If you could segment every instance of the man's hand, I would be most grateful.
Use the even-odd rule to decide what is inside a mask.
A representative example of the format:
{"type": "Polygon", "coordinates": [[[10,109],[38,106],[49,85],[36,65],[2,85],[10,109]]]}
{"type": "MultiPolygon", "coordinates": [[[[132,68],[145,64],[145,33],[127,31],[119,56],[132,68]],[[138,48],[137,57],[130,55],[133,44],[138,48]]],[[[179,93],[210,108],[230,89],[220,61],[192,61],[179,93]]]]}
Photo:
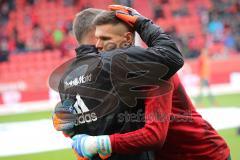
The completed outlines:
{"type": "Polygon", "coordinates": [[[83,134],[79,134],[81,135],[77,135],[72,138],[73,141],[72,146],[73,150],[78,154],[78,156],[86,158],[91,159],[94,155],[99,154],[100,158],[102,159],[106,159],[111,156],[111,145],[109,136],[90,136],[83,134]]]}
{"type": "Polygon", "coordinates": [[[73,113],[73,101],[66,99],[68,100],[63,101],[63,103],[58,103],[54,110],[53,117],[52,116],[54,128],[58,131],[67,131],[71,129],[73,129],[74,126],[76,121],[76,114],[73,113]]]}
{"type": "Polygon", "coordinates": [[[141,15],[134,9],[132,8],[120,5],[109,5],[108,8],[112,11],[116,11],[116,17],[117,17],[128,24],[132,27],[134,27],[137,20],[141,15]]]}

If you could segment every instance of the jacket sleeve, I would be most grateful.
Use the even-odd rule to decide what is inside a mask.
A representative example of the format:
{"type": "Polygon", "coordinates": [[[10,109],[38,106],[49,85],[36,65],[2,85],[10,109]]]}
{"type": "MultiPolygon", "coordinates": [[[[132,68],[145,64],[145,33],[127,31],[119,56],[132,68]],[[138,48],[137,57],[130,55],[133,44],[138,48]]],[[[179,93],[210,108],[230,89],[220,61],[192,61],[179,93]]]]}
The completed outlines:
{"type": "Polygon", "coordinates": [[[125,53],[131,58],[143,61],[155,62],[160,63],[164,65],[168,68],[168,72],[167,73],[163,78],[164,79],[168,79],[172,76],[182,67],[184,63],[182,54],[181,53],[177,47],[176,44],[172,38],[164,32],[162,30],[158,25],[153,24],[151,20],[145,18],[139,17],[136,23],[135,29],[139,34],[143,41],[147,44],[148,48],[144,49],[139,47],[131,47],[127,49],[125,53]]]}
{"type": "Polygon", "coordinates": [[[172,99],[172,91],[166,94],[159,97],[153,98],[146,101],[145,116],[145,125],[143,128],[130,132],[122,134],[117,133],[115,134],[110,135],[111,144],[113,153],[126,154],[131,154],[138,153],[149,150],[157,150],[162,147],[163,143],[164,143],[166,138],[169,125],[171,111],[172,99]]]}

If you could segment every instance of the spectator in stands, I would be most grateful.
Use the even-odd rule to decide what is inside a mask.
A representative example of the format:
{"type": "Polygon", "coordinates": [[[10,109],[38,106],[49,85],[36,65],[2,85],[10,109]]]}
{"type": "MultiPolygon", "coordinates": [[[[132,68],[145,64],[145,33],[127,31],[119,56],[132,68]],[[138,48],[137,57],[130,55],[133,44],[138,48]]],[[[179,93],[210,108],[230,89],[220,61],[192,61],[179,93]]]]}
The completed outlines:
{"type": "Polygon", "coordinates": [[[152,6],[154,14],[153,20],[156,21],[160,18],[165,18],[165,16],[163,10],[162,5],[158,3],[159,4],[153,5],[152,6]]]}
{"type": "Polygon", "coordinates": [[[69,6],[73,6],[76,2],[76,0],[65,0],[63,1],[64,5],[64,6],[69,7],[69,6]]]}
{"type": "Polygon", "coordinates": [[[8,17],[10,10],[9,3],[6,2],[1,5],[0,6],[0,24],[4,24],[7,23],[8,19],[8,17]]]}
{"type": "Polygon", "coordinates": [[[27,0],[27,4],[31,5],[31,6],[35,4],[35,0],[27,0]]]}
{"type": "MultiPolygon", "coordinates": [[[[217,46],[219,49],[221,44],[231,53],[235,49],[239,54],[240,50],[240,2],[235,0],[233,1],[227,1],[223,0],[219,1],[210,0],[210,7],[202,3],[198,3],[198,5],[185,5],[196,2],[185,0],[185,3],[178,4],[179,8],[173,11],[174,16],[176,16],[180,19],[184,16],[192,15],[191,7],[193,8],[196,14],[200,16],[202,24],[202,32],[210,35],[213,37],[210,46],[215,53],[217,46]],[[225,23],[229,25],[229,32],[225,32],[225,23]],[[215,41],[221,42],[216,44],[215,41]]],[[[20,20],[15,18],[11,19],[12,15],[17,17],[18,11],[13,9],[20,7],[21,14],[23,15],[23,23],[21,22],[24,27],[27,25],[33,28],[33,34],[35,34],[34,25],[40,23],[42,17],[39,13],[39,9],[37,6],[43,1],[31,0],[25,0],[16,7],[16,0],[3,0],[0,5],[0,25],[6,24],[9,28],[6,30],[9,38],[15,46],[15,50],[12,52],[24,52],[28,50],[39,50],[45,49],[58,48],[61,44],[65,34],[64,32],[68,33],[71,28],[71,21],[69,18],[64,24],[57,27],[57,29],[52,29],[47,33],[43,32],[47,28],[40,26],[40,30],[42,30],[44,36],[36,41],[32,39],[35,35],[31,38],[28,36],[31,31],[21,29],[21,25],[16,26],[19,31],[20,36],[12,37],[15,31],[11,26],[11,25],[20,20]],[[32,48],[34,43],[37,44],[36,49],[32,48]],[[26,34],[27,41],[24,36],[25,32],[30,32],[26,34]],[[53,34],[51,39],[48,34],[53,34]]],[[[150,7],[152,8],[154,19],[163,18],[168,15],[163,8],[163,6],[169,6],[170,11],[173,1],[165,0],[149,0],[150,7]]],[[[56,1],[54,0],[47,0],[46,3],[50,1],[58,5],[70,7],[77,10],[92,7],[93,1],[63,0],[56,1]]],[[[177,40],[180,47],[185,52],[187,57],[195,58],[198,53],[190,48],[190,53],[188,55],[188,34],[176,32],[174,37],[178,36],[177,40]]],[[[113,0],[114,2],[130,6],[134,4],[135,0],[113,0]]],[[[192,38],[189,43],[191,43],[190,47],[192,46],[192,41],[196,41],[192,38]]],[[[44,20],[48,21],[48,17],[44,17],[44,20]]],[[[173,19],[169,19],[169,21],[174,21],[174,17],[173,19]]],[[[66,20],[64,18],[60,20],[66,20]]],[[[199,35],[195,35],[197,38],[199,35]]]]}
{"type": "Polygon", "coordinates": [[[20,40],[18,29],[17,31],[16,25],[13,29],[13,33],[12,31],[10,42],[9,42],[11,46],[11,51],[14,53],[18,53],[27,51],[26,50],[26,46],[25,42],[21,39],[20,40]]]}
{"type": "Polygon", "coordinates": [[[72,29],[72,21],[65,21],[64,24],[64,31],[67,33],[71,31],[72,29]]]}
{"type": "Polygon", "coordinates": [[[61,43],[60,44],[59,48],[61,52],[61,57],[65,57],[65,56],[69,55],[69,51],[74,50],[76,47],[77,45],[73,42],[76,42],[73,36],[71,31],[70,31],[66,33],[64,31],[64,37],[65,37],[61,43]]]}
{"type": "Polygon", "coordinates": [[[16,45],[16,53],[25,52],[26,52],[26,45],[24,41],[17,37],[15,45],[16,45]]]}
{"type": "Polygon", "coordinates": [[[167,0],[161,0],[161,3],[164,4],[168,4],[170,2],[167,0]]]}
{"type": "Polygon", "coordinates": [[[54,41],[52,36],[52,32],[50,31],[46,32],[46,33],[43,40],[44,48],[44,50],[52,50],[54,47],[54,41]]]}
{"type": "Polygon", "coordinates": [[[236,38],[236,48],[238,53],[240,54],[240,34],[239,32],[235,38],[236,38]]]}
{"type": "Polygon", "coordinates": [[[134,0],[114,0],[115,3],[126,6],[131,7],[132,7],[132,4],[134,0]]]}
{"type": "Polygon", "coordinates": [[[59,46],[63,40],[64,38],[64,33],[62,29],[58,28],[54,30],[53,33],[53,39],[56,46],[59,46]]]}
{"type": "MultiPolygon", "coordinates": [[[[13,38],[6,33],[8,32],[0,32],[0,61],[7,61],[8,59],[8,58],[10,51],[14,49],[15,43],[14,44],[15,40],[14,38],[14,41],[12,40],[13,38]]],[[[6,29],[6,25],[0,25],[0,29],[1,31],[5,31],[6,29]]]]}
{"type": "MultiPolygon", "coordinates": [[[[236,49],[238,52],[239,54],[240,52],[240,11],[239,11],[238,14],[237,13],[234,19],[235,19],[234,23],[235,22],[233,27],[232,30],[233,34],[232,34],[234,37],[236,41],[234,42],[236,42],[235,46],[236,44],[236,49]]],[[[239,9],[240,8],[240,4],[239,5],[239,9]]]]}
{"type": "Polygon", "coordinates": [[[9,7],[9,11],[15,10],[16,6],[16,0],[7,0],[8,5],[9,7]]]}
{"type": "Polygon", "coordinates": [[[235,37],[234,37],[231,29],[229,25],[228,24],[225,28],[224,33],[224,37],[223,42],[224,40],[224,44],[228,49],[232,50],[236,48],[236,44],[235,37]]]}
{"type": "Polygon", "coordinates": [[[186,4],[188,3],[183,3],[182,3],[180,8],[179,6],[179,9],[172,11],[172,15],[175,17],[182,17],[190,15],[189,14],[189,12],[186,4]]]}
{"type": "Polygon", "coordinates": [[[32,36],[31,38],[27,40],[27,50],[32,51],[40,51],[44,49],[44,42],[43,44],[44,34],[42,28],[37,24],[36,23],[33,27],[33,31],[32,36]]]}
{"type": "Polygon", "coordinates": [[[199,46],[200,45],[198,40],[197,37],[196,37],[193,35],[192,34],[189,38],[188,43],[189,52],[188,54],[188,58],[195,58],[199,56],[200,55],[200,51],[199,46]]]}
{"type": "Polygon", "coordinates": [[[208,32],[207,31],[207,27],[209,22],[209,12],[207,8],[205,7],[207,6],[200,5],[202,6],[197,6],[197,11],[199,18],[200,16],[201,25],[203,28],[204,33],[208,32]]]}
{"type": "Polygon", "coordinates": [[[24,17],[23,21],[25,26],[29,26],[32,27],[33,25],[33,29],[36,27],[34,26],[39,24],[33,24],[32,17],[32,6],[26,6],[25,8],[24,17]]]}
{"type": "Polygon", "coordinates": [[[189,53],[188,44],[187,46],[188,42],[186,41],[188,41],[186,36],[179,36],[176,30],[176,27],[174,26],[170,26],[172,27],[167,28],[165,32],[170,35],[171,35],[174,40],[177,44],[177,45],[180,50],[182,54],[183,53],[185,58],[187,57],[188,59],[189,55],[185,53],[189,53]]]}
{"type": "Polygon", "coordinates": [[[223,36],[224,25],[223,25],[222,21],[221,21],[216,13],[213,13],[212,19],[208,25],[208,32],[213,35],[214,41],[221,41],[223,36]]]}
{"type": "Polygon", "coordinates": [[[8,39],[7,37],[1,37],[0,40],[0,62],[7,61],[8,59],[9,52],[8,39]]]}

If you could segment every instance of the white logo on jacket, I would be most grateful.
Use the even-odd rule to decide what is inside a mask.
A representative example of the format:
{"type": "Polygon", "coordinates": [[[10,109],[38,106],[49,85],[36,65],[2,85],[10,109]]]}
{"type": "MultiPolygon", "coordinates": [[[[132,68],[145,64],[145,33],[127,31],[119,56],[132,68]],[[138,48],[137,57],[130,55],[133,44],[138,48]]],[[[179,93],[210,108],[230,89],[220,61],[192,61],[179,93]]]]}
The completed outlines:
{"type": "Polygon", "coordinates": [[[80,84],[83,84],[87,82],[91,82],[92,78],[92,74],[91,73],[87,75],[88,76],[83,75],[73,79],[74,80],[66,81],[65,84],[67,87],[76,86],[80,84]]]}
{"type": "Polygon", "coordinates": [[[79,124],[88,123],[98,120],[97,119],[96,113],[92,112],[84,114],[85,112],[89,112],[89,111],[88,107],[87,107],[82,99],[79,94],[77,96],[76,94],[76,99],[77,99],[74,105],[73,105],[77,114],[79,114],[78,121],[79,124]]]}

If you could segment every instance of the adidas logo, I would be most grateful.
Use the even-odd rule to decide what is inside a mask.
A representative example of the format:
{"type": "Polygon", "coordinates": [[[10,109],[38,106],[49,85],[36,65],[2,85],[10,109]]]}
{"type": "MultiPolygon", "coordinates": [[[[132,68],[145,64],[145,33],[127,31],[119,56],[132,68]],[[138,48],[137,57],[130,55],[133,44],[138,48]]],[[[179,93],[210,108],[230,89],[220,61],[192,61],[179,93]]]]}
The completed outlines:
{"type": "Polygon", "coordinates": [[[97,120],[97,118],[96,113],[92,112],[91,113],[83,114],[84,113],[89,111],[89,110],[83,101],[79,94],[77,96],[76,94],[76,99],[77,99],[74,105],[73,105],[75,112],[79,115],[81,115],[78,118],[78,123],[80,124],[89,123],[97,120]]]}

